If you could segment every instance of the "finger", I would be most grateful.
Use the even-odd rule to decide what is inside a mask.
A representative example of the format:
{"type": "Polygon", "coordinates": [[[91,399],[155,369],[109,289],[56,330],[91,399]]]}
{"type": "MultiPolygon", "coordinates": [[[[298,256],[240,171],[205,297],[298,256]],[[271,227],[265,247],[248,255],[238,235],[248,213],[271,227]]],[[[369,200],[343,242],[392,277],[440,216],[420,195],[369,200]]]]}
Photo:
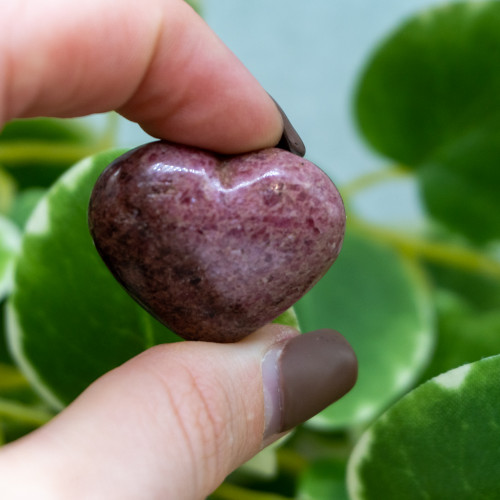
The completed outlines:
{"type": "Polygon", "coordinates": [[[226,153],[247,151],[277,144],[282,132],[282,119],[272,100],[248,71],[196,13],[182,0],[90,0],[69,3],[65,0],[49,0],[38,2],[20,0],[3,4],[0,25],[0,123],[17,117],[46,116],[72,117],[117,109],[126,117],[137,122],[153,136],[226,153]]]}
{"type": "MultiPolygon", "coordinates": [[[[356,379],[357,363],[351,348],[340,334],[328,330],[299,335],[291,328],[271,324],[237,344],[222,344],[187,342],[155,347],[101,378],[70,406],[45,427],[18,442],[7,446],[0,458],[0,470],[4,478],[21,473],[37,486],[37,494],[46,493],[48,498],[79,498],[135,499],[152,498],[203,499],[219,485],[230,472],[284,432],[307,419],[340,397],[351,388],[356,379]]],[[[16,486],[18,494],[28,491],[31,484],[21,481],[16,486]]]]}

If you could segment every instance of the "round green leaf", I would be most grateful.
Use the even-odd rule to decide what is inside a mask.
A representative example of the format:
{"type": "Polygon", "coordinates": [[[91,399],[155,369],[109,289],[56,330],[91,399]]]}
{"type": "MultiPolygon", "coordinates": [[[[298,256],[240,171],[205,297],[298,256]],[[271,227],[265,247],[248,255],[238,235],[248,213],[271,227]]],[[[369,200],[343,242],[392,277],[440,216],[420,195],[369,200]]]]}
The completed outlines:
{"type": "Polygon", "coordinates": [[[487,499],[496,500],[500,495],[500,485],[498,481],[498,464],[500,460],[500,385],[497,380],[500,369],[500,355],[460,367],[441,375],[417,388],[397,403],[364,434],[352,454],[348,470],[348,483],[350,496],[354,500],[368,499],[401,500],[425,499],[454,500],[487,499]]]}
{"type": "Polygon", "coordinates": [[[4,217],[0,216],[0,303],[9,291],[11,284],[14,261],[19,249],[20,241],[20,233],[16,226],[4,217]]]}
{"type": "Polygon", "coordinates": [[[303,332],[324,328],[334,328],[341,332],[353,346],[359,360],[359,376],[355,388],[344,397],[312,419],[309,424],[327,428],[341,427],[365,423],[379,414],[395,399],[411,388],[428,361],[434,338],[432,315],[427,287],[417,268],[404,259],[392,249],[355,233],[348,232],[339,259],[317,285],[294,306],[303,332]]]}
{"type": "Polygon", "coordinates": [[[363,72],[356,94],[356,115],[362,134],[378,152],[412,168],[418,169],[425,203],[431,214],[449,227],[479,242],[500,237],[500,227],[497,216],[500,210],[500,199],[496,189],[500,180],[500,136],[498,132],[500,124],[500,3],[496,1],[472,1],[440,5],[415,15],[388,37],[374,53],[363,72]]]}
{"type": "Polygon", "coordinates": [[[83,161],[64,174],[42,199],[28,221],[16,270],[14,288],[8,304],[7,321],[9,342],[16,360],[37,390],[56,408],[60,408],[72,400],[95,379],[153,344],[177,340],[177,336],[167,330],[136,304],[114,279],[96,252],[87,227],[87,207],[93,185],[104,167],[124,151],[115,151],[100,154],[83,161]]]}

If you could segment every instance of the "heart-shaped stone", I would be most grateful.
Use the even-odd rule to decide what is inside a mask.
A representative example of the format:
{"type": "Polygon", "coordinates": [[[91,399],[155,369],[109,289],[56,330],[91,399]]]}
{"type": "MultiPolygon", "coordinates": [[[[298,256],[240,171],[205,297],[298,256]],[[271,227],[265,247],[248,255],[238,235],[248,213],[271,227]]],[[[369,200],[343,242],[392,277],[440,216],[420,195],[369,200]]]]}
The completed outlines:
{"type": "Polygon", "coordinates": [[[329,177],[312,163],[287,151],[273,148],[236,156],[224,156],[190,147],[159,141],[145,145],[127,153],[110,164],[99,178],[92,194],[89,210],[89,225],[97,250],[115,277],[140,304],[167,327],[186,339],[225,342],[237,341],[280,315],[312,287],[333,263],[341,248],[345,226],[345,212],[340,195],[329,177]]]}

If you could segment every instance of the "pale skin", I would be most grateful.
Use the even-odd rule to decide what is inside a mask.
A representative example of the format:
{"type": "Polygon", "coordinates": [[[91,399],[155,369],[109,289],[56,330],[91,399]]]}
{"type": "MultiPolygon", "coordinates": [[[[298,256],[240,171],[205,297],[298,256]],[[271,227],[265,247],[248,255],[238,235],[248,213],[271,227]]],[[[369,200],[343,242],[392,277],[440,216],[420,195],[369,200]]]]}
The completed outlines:
{"type": "MultiPolygon", "coordinates": [[[[115,110],[139,124],[153,136],[226,153],[245,152],[277,144],[282,132],[282,119],[274,103],[250,73],[208,27],[182,0],[90,0],[71,2],[64,0],[16,0],[2,3],[0,22],[0,126],[13,118],[40,116],[70,117],[115,110]]],[[[261,358],[273,343],[298,333],[290,328],[274,325],[263,328],[238,344],[224,345],[186,342],[152,348],[101,378],[45,427],[0,449],[0,497],[4,499],[201,499],[215,489],[230,472],[263,448],[264,411],[261,372],[261,358]]]]}

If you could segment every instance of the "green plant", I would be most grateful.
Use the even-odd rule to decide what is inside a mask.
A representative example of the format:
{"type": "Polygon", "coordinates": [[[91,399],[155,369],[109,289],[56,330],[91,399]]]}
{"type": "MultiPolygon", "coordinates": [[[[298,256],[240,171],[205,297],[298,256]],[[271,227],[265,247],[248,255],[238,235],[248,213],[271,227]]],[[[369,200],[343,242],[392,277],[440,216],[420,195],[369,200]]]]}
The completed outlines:
{"type": "MultiPolygon", "coordinates": [[[[498,498],[500,491],[495,473],[499,459],[500,387],[497,382],[500,360],[500,224],[498,217],[500,206],[500,2],[494,1],[450,3],[416,14],[386,38],[371,56],[360,77],[355,96],[355,114],[362,135],[374,150],[393,164],[340,188],[348,211],[347,237],[338,261],[316,287],[294,306],[302,330],[335,327],[353,344],[360,362],[360,381],[350,394],[295,431],[283,443],[266,450],[237,471],[213,495],[213,499],[347,499],[346,469],[351,499],[443,499],[498,498]],[[428,223],[424,228],[404,231],[374,225],[356,215],[354,200],[369,190],[401,176],[412,176],[419,184],[428,223]]],[[[0,292],[4,300],[5,330],[13,360],[3,344],[0,349],[0,418],[3,441],[12,440],[49,419],[99,375],[153,344],[179,340],[135,304],[113,279],[94,251],[87,228],[86,212],[91,189],[104,166],[123,151],[108,151],[86,158],[59,177],[74,161],[112,146],[112,127],[103,141],[71,121],[35,120],[7,124],[0,137],[0,292]]],[[[278,320],[297,324],[293,311],[278,320]]]]}

